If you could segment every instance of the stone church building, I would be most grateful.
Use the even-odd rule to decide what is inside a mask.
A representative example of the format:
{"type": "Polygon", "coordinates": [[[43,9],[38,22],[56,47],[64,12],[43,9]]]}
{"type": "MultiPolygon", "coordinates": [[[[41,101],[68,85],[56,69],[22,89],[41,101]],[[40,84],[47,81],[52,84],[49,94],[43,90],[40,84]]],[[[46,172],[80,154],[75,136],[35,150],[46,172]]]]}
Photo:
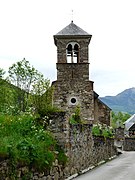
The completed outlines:
{"type": "Polygon", "coordinates": [[[81,117],[85,122],[86,124],[101,123],[105,124],[110,125],[110,111],[111,109],[98,98],[99,96],[94,90],[93,85],[94,87],[94,82],[89,79],[89,46],[91,39],[92,35],[89,34],[85,31],[76,25],[72,21],[70,24],[60,31],[54,36],[54,42],[57,47],[57,61],[56,65],[57,71],[57,80],[52,83],[54,90],[53,105],[67,112],[71,116],[74,112],[76,107],[79,106],[80,108],[81,117]]]}

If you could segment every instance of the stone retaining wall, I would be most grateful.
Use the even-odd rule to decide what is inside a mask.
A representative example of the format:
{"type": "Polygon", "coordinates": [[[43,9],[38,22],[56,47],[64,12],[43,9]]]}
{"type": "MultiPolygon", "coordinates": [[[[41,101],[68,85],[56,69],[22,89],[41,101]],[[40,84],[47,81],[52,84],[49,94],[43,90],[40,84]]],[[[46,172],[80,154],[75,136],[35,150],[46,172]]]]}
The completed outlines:
{"type": "Polygon", "coordinates": [[[95,137],[93,138],[94,142],[94,145],[92,151],[93,149],[92,153],[93,157],[92,159],[93,165],[99,165],[97,164],[101,162],[102,161],[106,161],[108,160],[112,157],[116,155],[117,155],[117,151],[115,146],[114,145],[114,139],[110,138],[99,137],[95,137]]]}
{"type": "MultiPolygon", "coordinates": [[[[48,170],[44,172],[41,173],[35,172],[35,170],[32,171],[31,178],[30,177],[27,179],[31,179],[50,180],[52,179],[57,180],[61,180],[66,179],[69,177],[83,173],[86,169],[91,169],[91,167],[96,166],[102,162],[102,161],[106,161],[112,157],[113,156],[117,154],[116,148],[114,146],[114,140],[112,139],[105,139],[102,137],[93,137],[92,134],[92,125],[88,124],[81,124],[71,125],[69,122],[68,116],[66,113],[62,112],[62,113],[54,115],[51,120],[50,129],[58,140],[60,145],[61,145],[65,152],[68,157],[68,161],[65,167],[61,165],[59,165],[57,159],[50,171],[48,170]]],[[[6,161],[1,161],[0,166],[0,173],[1,177],[0,178],[3,179],[9,180],[12,178],[7,178],[10,170],[8,164],[8,160],[4,160],[6,161]]],[[[18,179],[23,179],[22,177],[27,174],[29,170],[28,167],[22,167],[17,169],[18,179]]]]}
{"type": "Polygon", "coordinates": [[[47,170],[43,172],[38,172],[34,169],[33,168],[30,172],[29,167],[23,167],[17,168],[16,167],[15,172],[10,168],[13,168],[9,166],[9,160],[5,160],[1,162],[0,163],[0,180],[15,180],[13,179],[22,180],[22,179],[29,180],[53,180],[51,179],[58,180],[63,180],[64,178],[64,173],[62,165],[58,165],[58,161],[57,160],[53,163],[53,167],[49,170],[47,170]],[[16,176],[13,176],[14,175],[16,176]]]}
{"type": "MultiPolygon", "coordinates": [[[[63,180],[74,175],[78,175],[84,173],[86,169],[88,170],[92,168],[93,167],[98,166],[101,162],[109,160],[112,157],[117,154],[116,150],[114,146],[114,142],[113,139],[105,139],[101,137],[95,137],[94,136],[93,141],[91,136],[86,136],[90,133],[88,131],[90,127],[82,127],[78,125],[72,127],[71,134],[71,139],[70,152],[69,161],[66,167],[65,168],[61,165],[59,165],[57,159],[50,170],[47,170],[43,172],[37,172],[33,169],[30,176],[28,176],[29,172],[29,168],[27,167],[21,167],[16,169],[17,175],[16,179],[17,178],[18,180],[22,180],[23,178],[37,180],[35,179],[46,180],[63,180]]],[[[8,160],[7,160],[0,162],[0,179],[12,180],[11,179],[11,175],[9,176],[11,173],[8,160]]]]}
{"type": "Polygon", "coordinates": [[[71,173],[67,175],[70,176],[74,174],[81,174],[86,169],[88,169],[94,166],[96,166],[103,161],[107,161],[108,160],[112,157],[118,154],[115,146],[114,145],[114,139],[101,137],[93,137],[92,134],[92,126],[90,125],[83,125],[77,124],[79,125],[70,125],[70,144],[69,149],[70,155],[69,157],[70,161],[68,165],[69,169],[68,173],[71,173]]]}
{"type": "Polygon", "coordinates": [[[123,150],[128,151],[135,151],[135,138],[125,138],[123,149],[123,150]]]}
{"type": "Polygon", "coordinates": [[[70,144],[69,151],[69,156],[70,160],[69,165],[70,171],[70,175],[77,173],[79,173],[83,170],[89,167],[92,163],[92,150],[93,144],[92,129],[91,125],[84,125],[78,124],[76,125],[70,125],[70,133],[69,140],[70,144]]]}

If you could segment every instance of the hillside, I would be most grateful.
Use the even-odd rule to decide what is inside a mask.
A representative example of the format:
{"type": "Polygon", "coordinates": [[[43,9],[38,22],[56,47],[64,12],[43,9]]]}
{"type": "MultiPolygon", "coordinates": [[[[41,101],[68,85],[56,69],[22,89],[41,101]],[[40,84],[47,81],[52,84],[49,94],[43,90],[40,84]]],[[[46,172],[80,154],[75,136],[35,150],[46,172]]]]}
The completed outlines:
{"type": "Polygon", "coordinates": [[[5,114],[5,112],[12,113],[9,111],[14,111],[16,113],[18,109],[19,108],[23,108],[21,104],[23,101],[24,103],[24,98],[25,92],[12,84],[5,80],[0,78],[0,112],[4,112],[5,114]]]}
{"type": "Polygon", "coordinates": [[[115,96],[110,96],[100,97],[100,99],[112,109],[112,110],[116,112],[116,111],[119,112],[117,111],[126,112],[132,114],[134,114],[135,112],[135,88],[133,87],[134,88],[130,88],[123,91],[115,96]]]}

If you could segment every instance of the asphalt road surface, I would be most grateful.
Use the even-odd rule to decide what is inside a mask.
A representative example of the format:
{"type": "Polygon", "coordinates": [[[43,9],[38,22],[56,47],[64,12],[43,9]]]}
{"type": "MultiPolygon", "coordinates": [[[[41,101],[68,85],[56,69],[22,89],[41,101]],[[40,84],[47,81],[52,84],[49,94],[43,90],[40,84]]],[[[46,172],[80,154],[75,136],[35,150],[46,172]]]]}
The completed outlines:
{"type": "Polygon", "coordinates": [[[129,152],[125,152],[115,159],[104,164],[86,173],[75,178],[73,179],[76,180],[135,180],[135,152],[131,151],[129,152]]]}

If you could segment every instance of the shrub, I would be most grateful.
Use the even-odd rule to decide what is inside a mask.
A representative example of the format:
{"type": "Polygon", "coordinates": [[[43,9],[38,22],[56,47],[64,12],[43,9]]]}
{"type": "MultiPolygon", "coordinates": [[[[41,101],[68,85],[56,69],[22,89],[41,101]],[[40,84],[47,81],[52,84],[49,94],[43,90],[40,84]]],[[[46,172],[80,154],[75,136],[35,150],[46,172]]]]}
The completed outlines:
{"type": "Polygon", "coordinates": [[[92,128],[92,134],[96,136],[101,136],[102,134],[101,128],[102,130],[101,124],[94,124],[92,128]]]}
{"type": "Polygon", "coordinates": [[[69,120],[71,124],[77,124],[81,123],[80,111],[80,107],[78,106],[76,106],[74,113],[72,115],[69,120]]]}
{"type": "Polygon", "coordinates": [[[101,136],[106,137],[110,137],[110,138],[114,136],[113,129],[111,126],[108,126],[104,124],[101,124],[97,123],[99,124],[94,124],[92,128],[92,134],[95,136],[101,136]]]}
{"type": "Polygon", "coordinates": [[[33,167],[41,171],[52,166],[52,164],[55,160],[57,158],[61,161],[66,161],[65,158],[66,157],[64,153],[59,147],[58,149],[59,146],[57,142],[49,131],[45,130],[43,125],[38,123],[33,116],[29,115],[14,116],[10,116],[0,115],[0,145],[1,143],[0,150],[0,156],[6,157],[10,158],[12,167],[19,165],[25,165],[29,166],[29,168],[33,167]],[[58,151],[57,155],[56,151],[58,151]]]}

